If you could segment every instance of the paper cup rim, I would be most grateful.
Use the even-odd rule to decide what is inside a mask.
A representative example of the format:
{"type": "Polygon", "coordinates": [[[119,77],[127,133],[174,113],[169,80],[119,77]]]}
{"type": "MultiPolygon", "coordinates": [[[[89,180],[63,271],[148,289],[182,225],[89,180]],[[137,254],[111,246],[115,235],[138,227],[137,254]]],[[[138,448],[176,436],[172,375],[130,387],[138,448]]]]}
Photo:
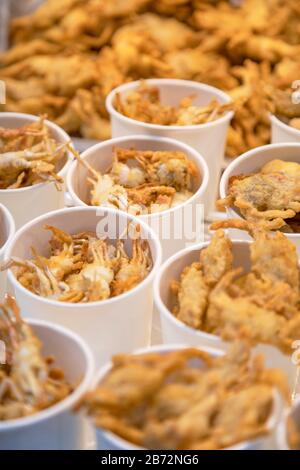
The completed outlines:
{"type": "MultiPolygon", "coordinates": [[[[110,431],[108,431],[102,428],[97,428],[93,422],[92,418],[89,418],[90,422],[94,428],[97,434],[103,434],[107,440],[113,443],[118,448],[125,449],[129,447],[134,450],[150,450],[145,448],[140,447],[110,431]]],[[[155,345],[147,348],[143,348],[135,350],[130,354],[143,354],[159,352],[169,352],[182,349],[191,348],[189,344],[175,343],[173,344],[167,344],[155,345]]],[[[274,428],[278,419],[280,398],[277,390],[273,388],[273,409],[267,421],[269,430],[274,428]]],[[[99,369],[96,373],[91,389],[94,389],[105,377],[112,367],[112,362],[110,361],[99,369]]],[[[215,357],[219,357],[225,355],[227,352],[219,347],[213,347],[204,345],[192,346],[192,347],[207,353],[215,357]]],[[[224,448],[220,450],[241,450],[251,443],[261,439],[259,438],[246,441],[242,441],[229,447],[224,448]]]]}
{"type": "MultiPolygon", "coordinates": [[[[114,138],[97,144],[89,148],[81,154],[81,159],[89,158],[90,155],[99,151],[99,156],[102,149],[110,145],[119,144],[130,140],[156,142],[160,142],[175,145],[182,151],[189,152],[196,159],[198,164],[197,167],[201,172],[201,182],[199,187],[197,190],[188,200],[181,203],[176,206],[157,213],[145,214],[136,217],[146,220],[158,218],[167,214],[171,214],[177,210],[181,209],[191,203],[196,199],[204,195],[209,183],[209,171],[207,163],[201,153],[184,143],[168,137],[153,136],[147,135],[128,135],[126,136],[114,138]]],[[[74,174],[80,163],[76,160],[71,163],[68,171],[66,180],[68,191],[73,201],[80,206],[101,208],[104,206],[92,206],[84,202],[76,193],[73,187],[72,180],[74,174]]]]}
{"type": "MultiPolygon", "coordinates": [[[[181,250],[170,257],[160,266],[154,280],[153,290],[154,292],[154,302],[159,312],[170,322],[178,328],[187,333],[192,334],[199,339],[208,339],[217,343],[220,343],[221,339],[220,336],[205,332],[205,331],[195,329],[176,318],[173,314],[165,305],[161,298],[160,291],[160,286],[162,277],[167,269],[175,262],[184,257],[192,252],[199,252],[209,245],[210,241],[206,241],[181,250]]],[[[232,244],[242,244],[249,245],[253,242],[249,241],[251,240],[235,239],[231,240],[232,244]]],[[[219,349],[222,346],[219,344],[219,349]]]]}
{"type": "Polygon", "coordinates": [[[7,248],[12,240],[16,230],[15,222],[13,217],[9,210],[1,203],[0,204],[0,210],[4,215],[8,223],[9,227],[8,234],[4,243],[0,248],[0,256],[4,254],[7,248]]]}
{"type": "Polygon", "coordinates": [[[269,113],[269,118],[271,122],[272,123],[286,132],[298,138],[299,140],[300,136],[300,130],[293,127],[287,124],[282,121],[275,115],[271,113],[269,113]]]}
{"type": "Polygon", "coordinates": [[[28,318],[26,321],[31,327],[40,326],[48,329],[54,334],[59,333],[72,340],[84,355],[86,363],[86,371],[79,385],[75,387],[71,394],[59,402],[51,406],[32,415],[15,419],[3,421],[0,421],[0,440],[1,438],[1,433],[8,431],[12,431],[34,425],[38,424],[48,419],[50,419],[65,411],[72,409],[76,404],[80,398],[89,388],[93,380],[95,368],[94,358],[89,347],[83,339],[79,335],[64,327],[47,321],[28,318]]]}
{"type": "MultiPolygon", "coordinates": [[[[270,150],[275,149],[283,149],[292,148],[299,149],[299,156],[300,154],[300,143],[294,142],[289,142],[285,143],[275,143],[257,147],[246,152],[242,154],[230,163],[224,172],[221,178],[219,187],[221,200],[227,196],[227,184],[233,170],[234,170],[243,162],[251,159],[255,156],[270,150]]],[[[231,206],[226,209],[229,214],[233,214],[236,218],[245,219],[240,215],[239,215],[235,209],[231,206]]],[[[296,239],[300,236],[300,233],[285,233],[287,238],[296,239]]]]}
{"type": "MultiPolygon", "coordinates": [[[[0,189],[0,194],[20,194],[24,192],[28,192],[44,186],[50,183],[48,182],[41,182],[24,188],[6,189],[0,189]]],[[[10,117],[18,119],[25,119],[32,120],[33,123],[39,120],[39,117],[34,115],[25,113],[5,112],[0,112],[0,125],[1,123],[1,117],[6,118],[10,117]]],[[[55,123],[45,118],[45,123],[51,130],[55,130],[59,134],[60,134],[65,143],[69,142],[73,146],[72,141],[70,136],[66,133],[67,132],[55,123]]],[[[63,176],[69,166],[72,159],[72,154],[67,148],[67,158],[65,163],[61,169],[58,173],[58,176],[63,176]]]]}
{"type": "Polygon", "coordinates": [[[162,256],[162,248],[157,236],[151,228],[150,226],[138,218],[125,212],[110,208],[86,206],[78,206],[74,207],[61,209],[46,213],[30,221],[17,231],[7,248],[5,254],[5,259],[9,259],[15,243],[21,235],[37,223],[47,220],[51,217],[61,213],[80,212],[96,212],[100,210],[109,214],[124,217],[134,221],[136,225],[141,225],[144,231],[150,236],[148,240],[152,240],[155,246],[156,256],[151,270],[147,276],[136,286],[132,289],[115,297],[109,298],[109,299],[85,303],[72,303],[49,299],[38,295],[25,288],[15,277],[11,269],[8,269],[7,277],[14,287],[16,289],[20,290],[23,294],[36,301],[53,306],[61,306],[67,310],[82,309],[87,310],[93,307],[112,305],[133,295],[141,290],[153,280],[155,275],[155,272],[161,264],[162,256]]]}
{"type": "MultiPolygon", "coordinates": [[[[230,121],[234,115],[234,111],[228,111],[221,117],[213,121],[207,123],[192,125],[181,126],[177,125],[161,125],[142,122],[125,116],[116,110],[113,103],[114,98],[117,93],[121,93],[128,90],[136,88],[141,82],[141,79],[123,84],[113,89],[108,95],[105,102],[108,113],[119,119],[124,121],[146,129],[159,130],[171,130],[181,132],[187,131],[190,132],[213,127],[219,124],[230,121]]],[[[216,94],[219,98],[224,100],[224,103],[229,103],[232,101],[229,95],[217,88],[200,82],[195,82],[190,80],[172,79],[157,79],[145,79],[144,81],[153,85],[168,84],[178,86],[189,86],[192,88],[197,88],[203,91],[210,91],[216,94]]]]}

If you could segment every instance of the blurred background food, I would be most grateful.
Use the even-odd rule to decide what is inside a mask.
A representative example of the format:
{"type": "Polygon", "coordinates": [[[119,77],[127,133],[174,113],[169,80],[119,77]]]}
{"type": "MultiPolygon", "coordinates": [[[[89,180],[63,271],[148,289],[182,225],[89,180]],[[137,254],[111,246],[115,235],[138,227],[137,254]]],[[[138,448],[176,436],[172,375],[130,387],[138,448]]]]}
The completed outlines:
{"type": "Polygon", "coordinates": [[[105,139],[110,137],[110,127],[105,105],[105,96],[115,87],[122,83],[140,78],[163,77],[194,80],[210,84],[227,91],[239,104],[228,135],[227,155],[233,157],[242,153],[250,148],[268,143],[270,131],[268,116],[270,90],[274,88],[287,90],[300,74],[300,4],[298,0],[245,0],[241,2],[205,0],[47,0],[30,15],[13,18],[10,27],[10,49],[0,55],[0,79],[5,80],[7,87],[7,103],[2,109],[35,114],[45,114],[72,135],[92,139],[105,139]]]}

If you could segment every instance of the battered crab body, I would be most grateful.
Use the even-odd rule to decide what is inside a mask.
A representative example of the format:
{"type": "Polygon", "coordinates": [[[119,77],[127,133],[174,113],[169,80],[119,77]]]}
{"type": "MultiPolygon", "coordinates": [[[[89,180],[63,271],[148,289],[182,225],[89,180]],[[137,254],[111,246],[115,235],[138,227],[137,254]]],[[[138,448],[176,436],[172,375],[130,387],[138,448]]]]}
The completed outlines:
{"type": "Polygon", "coordinates": [[[213,223],[210,228],[217,231],[207,248],[200,250],[200,263],[194,263],[184,269],[178,282],[171,283],[171,290],[175,296],[175,306],[173,312],[176,317],[191,327],[220,336],[226,340],[245,337],[254,345],[260,342],[274,345],[287,354],[291,351],[292,343],[299,332],[300,322],[299,297],[299,272],[297,252],[295,247],[282,232],[271,233],[265,232],[261,226],[239,219],[230,219],[213,223]],[[241,268],[233,269],[233,260],[231,243],[221,230],[227,228],[247,230],[254,239],[250,247],[251,270],[245,274],[241,268]]]}
{"type": "Polygon", "coordinates": [[[247,220],[262,224],[267,229],[277,229],[281,228],[285,229],[288,223],[288,219],[292,219],[300,210],[300,165],[293,162],[286,162],[279,160],[273,160],[262,167],[259,173],[249,175],[243,175],[232,177],[229,183],[228,196],[224,199],[219,201],[220,206],[235,206],[245,218],[247,220]]]}
{"type": "Polygon", "coordinates": [[[87,179],[91,186],[90,195],[90,205],[99,205],[115,207],[135,215],[144,215],[164,211],[183,203],[193,195],[193,191],[198,175],[197,167],[183,152],[175,151],[142,151],[133,149],[116,148],[114,152],[112,167],[105,173],[96,170],[77,155],[78,161],[87,168],[91,177],[87,179]]]}

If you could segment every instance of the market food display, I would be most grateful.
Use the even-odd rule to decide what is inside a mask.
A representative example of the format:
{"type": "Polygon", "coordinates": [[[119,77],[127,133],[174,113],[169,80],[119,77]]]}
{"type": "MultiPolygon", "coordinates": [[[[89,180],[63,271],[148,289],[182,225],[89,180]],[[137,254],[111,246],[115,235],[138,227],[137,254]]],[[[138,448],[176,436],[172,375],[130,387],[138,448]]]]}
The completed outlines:
{"type": "Polygon", "coordinates": [[[170,287],[174,296],[174,305],[173,312],[176,317],[190,327],[216,335],[228,340],[245,337],[255,344],[259,342],[275,345],[287,354],[291,351],[292,343],[300,336],[299,283],[299,272],[298,259],[295,247],[283,233],[276,232],[274,236],[255,225],[242,220],[230,219],[213,223],[210,229],[217,230],[208,246],[200,251],[199,260],[184,269],[179,280],[173,281],[170,287]],[[220,228],[237,228],[249,231],[254,240],[250,247],[251,268],[249,272],[243,272],[243,268],[233,268],[232,243],[220,228]]]}
{"type": "Polygon", "coordinates": [[[81,302],[91,302],[103,300],[122,294],[138,285],[150,272],[152,265],[151,255],[147,241],[141,239],[137,230],[132,241],[132,253],[128,254],[123,242],[120,238],[114,246],[108,239],[99,239],[95,232],[80,232],[72,235],[52,226],[44,226],[53,233],[49,242],[50,252],[48,256],[42,256],[33,248],[34,259],[25,260],[14,257],[7,263],[5,263],[3,269],[13,266],[17,267],[16,274],[17,279],[24,287],[40,296],[59,301],[76,303],[81,302]]]}
{"type": "Polygon", "coordinates": [[[117,111],[129,118],[148,123],[162,125],[170,125],[187,126],[207,123],[215,120],[222,116],[227,111],[233,109],[233,104],[220,104],[217,100],[213,100],[205,106],[201,106],[193,105],[194,96],[189,96],[182,99],[177,107],[164,104],[161,101],[159,89],[156,87],[148,85],[147,82],[141,82],[137,89],[128,93],[122,98],[117,92],[114,105],[117,111]]]}
{"type": "MultiPolygon", "coordinates": [[[[9,49],[0,52],[0,115],[4,111],[0,132],[0,205],[13,214],[0,221],[0,290],[6,292],[6,271],[19,305],[8,293],[0,307],[0,349],[4,345],[5,359],[0,354],[0,448],[60,447],[62,441],[77,449],[92,445],[81,422],[83,410],[90,419],[98,438],[116,441],[113,447],[184,450],[240,448],[272,445],[279,419],[286,429],[284,442],[292,449],[300,449],[299,431],[291,403],[299,390],[299,354],[300,322],[300,165],[298,161],[300,121],[300,0],[44,0],[31,14],[7,20],[9,49]],[[77,335],[78,348],[68,346],[77,339],[67,332],[61,332],[56,353],[65,370],[56,366],[54,357],[42,356],[53,342],[47,340],[50,327],[39,319],[70,327],[77,335]],[[218,209],[236,212],[237,220],[214,212],[219,176],[228,160],[260,146],[231,164],[221,181],[218,209]],[[180,251],[202,234],[202,225],[212,223],[208,242],[190,250],[180,251]],[[13,420],[32,416],[65,400],[53,422],[50,409],[43,420],[13,420]],[[97,374],[94,389],[90,389],[94,364],[101,366],[112,357],[112,362],[97,374]],[[92,143],[83,139],[108,140],[113,132],[114,140],[98,144],[80,155],[73,148],[87,149],[92,143]],[[168,343],[182,337],[185,347],[148,346],[152,344],[168,343]],[[72,383],[74,368],[82,378],[82,390],[72,383]],[[236,233],[226,229],[242,229],[245,241],[234,239],[236,233]],[[153,298],[161,315],[161,325],[153,313],[153,298]],[[20,313],[36,319],[25,323],[20,313]],[[276,369],[267,369],[263,361],[276,365],[276,369]],[[63,426],[73,427],[70,439],[63,426]],[[264,352],[260,357],[253,353],[254,347],[264,352]],[[201,350],[201,342],[215,345],[201,350]],[[181,204],[188,210],[181,219],[181,204]],[[269,146],[270,138],[281,145],[269,146]],[[159,271],[161,258],[165,263],[159,271]]],[[[15,12],[13,2],[5,1],[1,10],[0,29],[4,22],[3,12],[15,12]]]]}
{"type": "Polygon", "coordinates": [[[241,105],[234,116],[228,138],[227,156],[236,156],[255,146],[262,145],[268,142],[270,133],[265,88],[268,83],[277,88],[286,90],[299,76],[299,42],[300,38],[299,25],[300,12],[298,0],[245,0],[237,7],[228,1],[142,0],[108,2],[104,0],[47,0],[38,10],[28,16],[14,19],[11,24],[11,48],[0,56],[0,79],[5,80],[7,89],[7,102],[3,109],[37,114],[44,113],[71,134],[88,138],[102,139],[110,137],[110,128],[104,104],[105,98],[111,90],[122,83],[140,78],[167,77],[193,80],[207,83],[230,92],[233,99],[242,98],[241,105]]]}
{"type": "Polygon", "coordinates": [[[0,422],[29,416],[52,406],[66,397],[73,391],[72,386],[67,382],[62,369],[56,366],[54,357],[43,357],[41,349],[42,344],[29,325],[21,318],[18,306],[12,297],[7,296],[4,303],[0,304],[0,340],[5,342],[7,359],[6,364],[0,364],[0,422]]]}
{"type": "Polygon", "coordinates": [[[187,450],[218,449],[232,446],[240,442],[258,438],[268,433],[267,422],[273,411],[274,397],[274,387],[279,388],[286,397],[287,391],[284,375],[277,369],[265,369],[261,355],[250,360],[250,350],[244,343],[236,343],[226,355],[221,357],[214,357],[198,349],[182,349],[171,352],[152,352],[135,355],[118,355],[113,358],[112,367],[94,390],[87,394],[80,405],[92,419],[96,427],[110,431],[133,444],[149,449],[183,449],[187,450]]]}
{"type": "Polygon", "coordinates": [[[53,137],[43,118],[35,122],[18,128],[11,129],[0,127],[0,189],[14,189],[28,187],[46,181],[54,181],[59,189],[63,180],[58,174],[59,164],[64,162],[66,158],[67,144],[58,143],[53,137]]]}
{"type": "Polygon", "coordinates": [[[218,200],[219,207],[233,207],[237,208],[242,216],[246,219],[262,226],[267,230],[280,229],[285,232],[294,232],[299,233],[299,216],[297,215],[300,211],[300,165],[296,162],[283,161],[278,159],[270,161],[263,166],[260,171],[249,175],[244,174],[240,175],[232,176],[229,181],[228,194],[223,200],[218,200]]]}
{"type": "Polygon", "coordinates": [[[90,192],[90,204],[94,206],[103,206],[112,207],[123,210],[135,215],[150,214],[167,210],[188,200],[193,194],[193,184],[198,174],[198,170],[195,164],[188,158],[184,152],[176,151],[159,151],[127,149],[116,147],[114,150],[113,163],[110,169],[104,174],[93,168],[77,154],[78,161],[88,169],[90,176],[88,181],[91,187],[90,192]]]}

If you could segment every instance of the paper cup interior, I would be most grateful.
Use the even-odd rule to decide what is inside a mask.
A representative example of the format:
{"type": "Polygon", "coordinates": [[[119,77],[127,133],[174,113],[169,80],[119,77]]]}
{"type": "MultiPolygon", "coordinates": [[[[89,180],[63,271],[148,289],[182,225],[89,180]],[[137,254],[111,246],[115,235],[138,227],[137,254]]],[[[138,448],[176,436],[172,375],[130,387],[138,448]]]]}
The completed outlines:
{"type": "MultiPolygon", "coordinates": [[[[196,152],[186,146],[171,140],[165,139],[147,137],[143,138],[138,136],[132,137],[116,139],[95,146],[83,153],[82,158],[86,160],[91,166],[102,173],[109,171],[113,162],[113,153],[114,147],[120,147],[128,149],[163,151],[180,151],[185,152],[188,158],[196,164],[199,171],[198,177],[194,178],[192,191],[195,193],[199,190],[202,184],[204,175],[207,171],[204,162],[201,161],[200,156],[197,159],[196,152]]],[[[82,201],[89,206],[90,202],[90,191],[91,187],[87,180],[90,175],[86,167],[78,162],[74,162],[69,175],[70,190],[82,201]]],[[[131,166],[137,166],[137,162],[127,162],[131,166]]]]}
{"type": "MultiPolygon", "coordinates": [[[[206,247],[209,243],[204,243],[201,247],[202,248],[196,247],[178,254],[169,262],[162,266],[161,271],[159,289],[159,296],[165,307],[170,311],[170,315],[174,316],[171,312],[174,305],[174,297],[171,291],[170,285],[173,280],[179,281],[182,272],[186,266],[188,266],[194,262],[199,261],[200,250],[206,247]]],[[[250,246],[249,242],[239,241],[234,241],[232,245],[233,257],[233,268],[242,267],[245,273],[249,271],[251,267],[250,260],[250,246]]]]}
{"type": "MultiPolygon", "coordinates": [[[[102,237],[106,233],[113,244],[122,235],[126,232],[129,220],[133,222],[130,225],[132,229],[139,225],[141,238],[148,241],[152,257],[153,264],[157,263],[160,257],[158,241],[154,240],[150,231],[147,226],[136,219],[128,216],[127,214],[110,209],[95,208],[89,207],[65,209],[53,212],[40,217],[29,223],[19,230],[14,238],[7,256],[9,258],[13,256],[23,259],[32,259],[32,252],[31,248],[34,247],[39,254],[43,256],[47,256],[51,253],[48,242],[51,238],[51,231],[43,229],[45,225],[51,225],[63,230],[71,234],[75,234],[85,231],[92,231],[97,232],[98,237],[102,237]]],[[[130,255],[132,246],[132,241],[128,236],[125,242],[125,248],[130,255]]]]}
{"type": "Polygon", "coordinates": [[[88,358],[84,351],[78,342],[74,339],[73,335],[64,333],[58,329],[54,330],[50,326],[46,326],[33,322],[33,329],[37,336],[41,341],[43,346],[42,351],[43,356],[45,357],[53,355],[56,360],[55,364],[64,370],[67,380],[72,384],[76,384],[81,382],[90,366],[88,362],[88,358]]]}
{"type": "MultiPolygon", "coordinates": [[[[96,428],[97,439],[101,447],[101,443],[104,439],[106,446],[108,443],[109,449],[118,450],[141,450],[144,449],[128,441],[109,431],[106,431],[100,428],[96,428]]],[[[274,390],[274,399],[272,412],[267,421],[267,429],[271,432],[278,422],[282,406],[280,397],[278,392],[274,390]]],[[[174,344],[172,345],[162,345],[140,350],[134,352],[134,354],[138,354],[159,353],[163,354],[185,348],[187,346],[174,344]]],[[[231,450],[250,450],[260,446],[260,444],[263,438],[259,438],[251,441],[243,441],[229,448],[231,450]]],[[[105,378],[111,369],[113,364],[110,363],[100,369],[96,376],[94,383],[94,387],[100,384],[105,378]]],[[[215,357],[220,357],[225,354],[223,350],[206,346],[200,346],[197,348],[215,357]]],[[[190,361],[190,366],[201,368],[203,363],[200,359],[190,361]]]]}
{"type": "Polygon", "coordinates": [[[67,397],[53,406],[28,417],[20,418],[3,422],[0,421],[0,433],[22,426],[33,424],[38,421],[50,418],[56,414],[73,407],[77,401],[88,388],[92,380],[94,369],[94,364],[92,356],[87,346],[78,336],[62,327],[38,320],[30,320],[29,318],[28,322],[42,343],[42,353],[44,357],[51,356],[55,356],[55,361],[54,365],[62,368],[69,383],[75,387],[73,392],[67,397]]]}
{"type": "MultiPolygon", "coordinates": [[[[277,159],[285,161],[290,161],[300,163],[300,144],[287,143],[289,144],[273,144],[257,148],[246,153],[239,157],[230,164],[223,174],[220,185],[220,194],[221,198],[227,197],[228,187],[230,177],[238,175],[255,173],[259,172],[264,165],[268,162],[277,159]]],[[[233,206],[229,209],[241,217],[239,210],[233,206]]]]}
{"type": "MultiPolygon", "coordinates": [[[[218,93],[218,90],[213,87],[205,86],[187,81],[174,81],[165,79],[167,80],[146,80],[146,83],[152,86],[156,86],[159,88],[160,96],[160,102],[164,105],[178,106],[183,98],[191,96],[193,97],[192,105],[197,106],[204,106],[214,99],[218,99],[219,102],[224,103],[228,102],[229,100],[225,98],[226,95],[222,93],[218,93]]],[[[121,96],[126,97],[131,91],[139,86],[139,82],[129,89],[123,92],[121,90],[121,96]]]]}
{"type": "MultiPolygon", "coordinates": [[[[40,119],[36,116],[30,115],[29,114],[15,113],[3,112],[5,113],[0,113],[0,127],[15,129],[29,124],[37,121],[40,119]]],[[[70,142],[70,138],[65,131],[55,124],[47,120],[45,122],[47,126],[51,131],[51,135],[57,142],[61,143],[65,143],[70,142]]],[[[56,171],[60,172],[66,164],[71,155],[68,150],[65,157],[57,163],[56,171]]]]}

